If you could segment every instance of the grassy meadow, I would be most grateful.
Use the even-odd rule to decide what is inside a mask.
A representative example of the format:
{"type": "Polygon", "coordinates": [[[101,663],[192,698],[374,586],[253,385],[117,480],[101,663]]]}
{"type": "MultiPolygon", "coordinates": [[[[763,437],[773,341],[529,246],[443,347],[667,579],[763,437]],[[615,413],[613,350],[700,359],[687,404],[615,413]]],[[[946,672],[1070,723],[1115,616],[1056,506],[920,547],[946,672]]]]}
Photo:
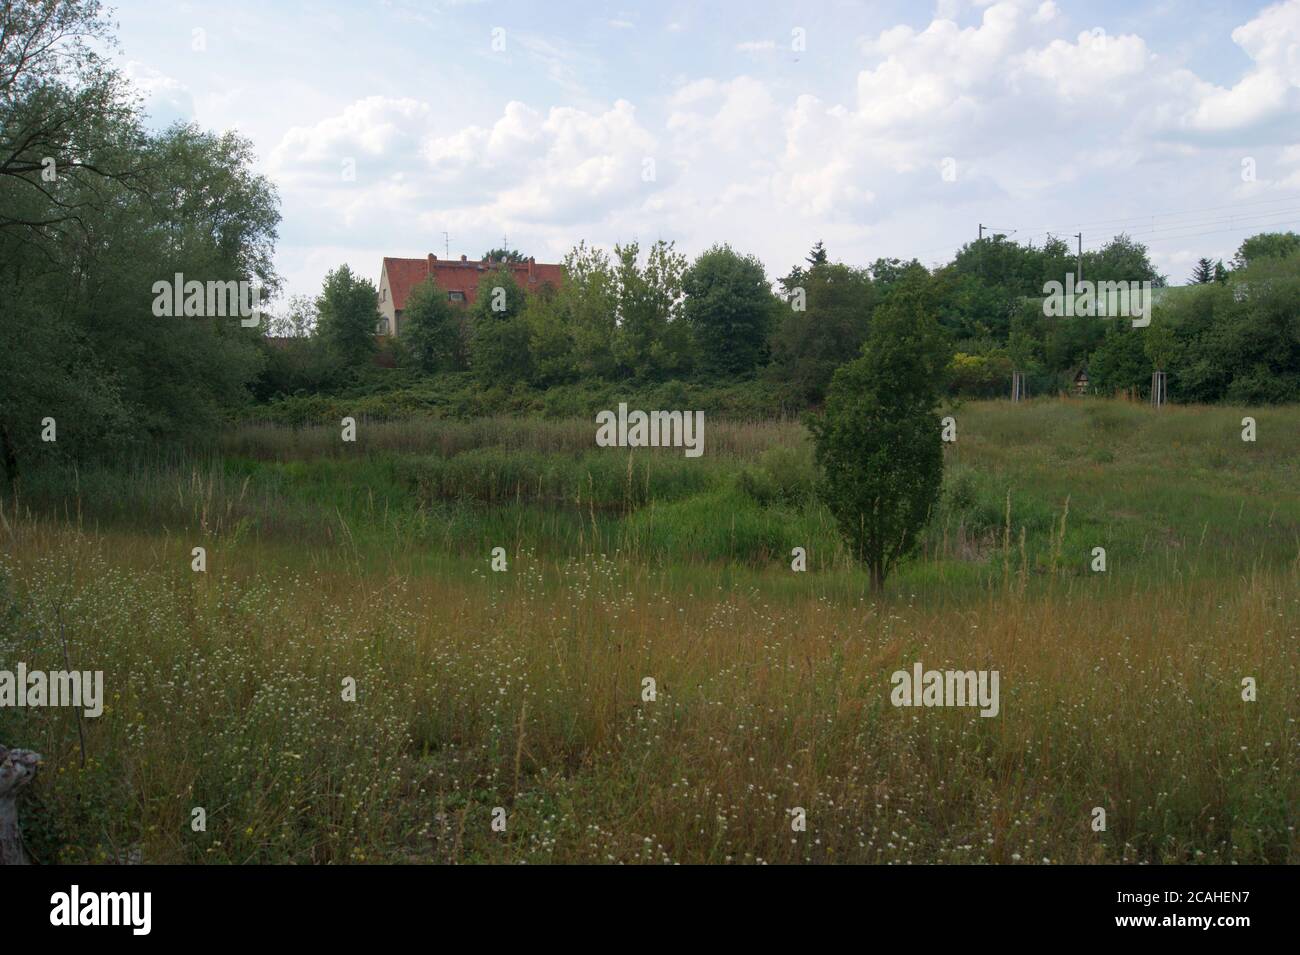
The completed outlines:
{"type": "Polygon", "coordinates": [[[917,555],[872,596],[816,497],[810,440],[799,421],[706,421],[703,458],[686,459],[680,449],[597,449],[588,419],[359,420],[356,443],[342,442],[339,427],[244,423],[208,453],[71,469],[54,459],[30,466],[0,512],[0,660],[39,669],[104,670],[104,715],[80,720],[73,709],[0,709],[0,741],[44,753],[44,769],[20,804],[29,850],[42,862],[1140,863],[1294,863],[1300,788],[1300,408],[1150,407],[1116,401],[1042,399],[957,405],[958,440],[946,448],[944,492],[917,555]],[[889,675],[920,660],[929,669],[998,669],[1002,711],[989,719],[968,708],[894,708],[889,675]],[[807,573],[791,571],[792,548],[807,549],[807,573]],[[1240,439],[1245,414],[1257,419],[1257,441],[1240,439]],[[191,548],[206,548],[206,572],[191,570],[191,548]],[[1257,680],[1258,700],[1242,701],[1242,678],[1257,680]],[[505,548],[508,570],[491,570],[494,547],[505,548]],[[1106,548],[1106,571],[1092,571],[1093,548],[1106,548]],[[1106,831],[1092,830],[1093,807],[1106,809],[1106,831]],[[191,829],[194,807],[206,810],[206,832],[191,829]],[[806,832],[791,829],[794,808],[806,810],[806,832]],[[356,680],[356,701],[341,698],[344,679],[356,680]]]}

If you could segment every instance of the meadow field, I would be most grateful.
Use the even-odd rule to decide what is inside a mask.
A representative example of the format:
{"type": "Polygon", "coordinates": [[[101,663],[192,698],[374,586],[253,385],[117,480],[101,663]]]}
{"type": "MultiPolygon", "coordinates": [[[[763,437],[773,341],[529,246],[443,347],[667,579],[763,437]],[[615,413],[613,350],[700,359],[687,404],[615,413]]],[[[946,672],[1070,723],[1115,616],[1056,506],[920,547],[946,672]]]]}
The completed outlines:
{"type": "Polygon", "coordinates": [[[0,741],[44,753],[45,767],[20,804],[28,849],[42,862],[1247,863],[1295,863],[1300,795],[1300,407],[1145,406],[1120,401],[1038,399],[1018,406],[996,400],[951,406],[959,437],[945,449],[944,493],[917,554],[874,596],[817,497],[810,439],[799,421],[707,421],[703,457],[688,460],[679,449],[597,449],[590,419],[359,420],[355,444],[342,441],[336,422],[303,427],[251,422],[231,428],[211,451],[73,468],[54,460],[29,468],[0,511],[0,659],[47,669],[103,670],[107,703],[97,719],[66,708],[0,708],[0,741]],[[890,673],[924,667],[1000,671],[1001,711],[891,706],[890,673]],[[791,570],[793,548],[807,550],[807,572],[791,570]],[[1242,441],[1243,416],[1256,419],[1257,440],[1242,441]],[[205,548],[206,570],[192,570],[193,548],[205,548]],[[1257,699],[1243,700],[1243,679],[1255,680],[1257,699]]]}

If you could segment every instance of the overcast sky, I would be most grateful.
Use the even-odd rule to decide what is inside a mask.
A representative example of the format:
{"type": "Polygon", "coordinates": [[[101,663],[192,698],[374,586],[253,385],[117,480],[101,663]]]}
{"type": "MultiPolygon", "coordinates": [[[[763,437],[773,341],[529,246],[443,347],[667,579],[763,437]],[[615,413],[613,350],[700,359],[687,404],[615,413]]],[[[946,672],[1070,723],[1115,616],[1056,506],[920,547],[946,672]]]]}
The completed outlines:
{"type": "Polygon", "coordinates": [[[1300,0],[1274,4],[1241,2],[1077,3],[1068,0],[899,2],[569,3],[229,0],[216,3],[128,0],[117,4],[122,65],[144,94],[154,126],[189,119],[210,130],[236,129],[251,139],[283,202],[277,265],[292,294],[316,292],[327,269],[345,263],[377,281],[381,257],[444,254],[477,256],[503,240],[542,261],[558,261],[574,243],[672,239],[690,256],[721,241],[761,257],[771,278],[784,273],[820,238],[834,259],[860,265],[884,255],[943,262],[984,223],[1022,239],[1082,232],[1086,249],[1123,230],[1149,245],[1159,268],[1180,285],[1200,256],[1229,257],[1243,237],[1258,231],[1300,227],[1300,0]]]}

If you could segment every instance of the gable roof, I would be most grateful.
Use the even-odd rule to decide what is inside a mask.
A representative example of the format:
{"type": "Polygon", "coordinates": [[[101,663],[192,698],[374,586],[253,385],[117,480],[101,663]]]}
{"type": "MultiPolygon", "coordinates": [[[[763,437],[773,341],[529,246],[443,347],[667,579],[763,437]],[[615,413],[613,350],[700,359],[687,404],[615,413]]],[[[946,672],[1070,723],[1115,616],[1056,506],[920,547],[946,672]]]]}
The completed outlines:
{"type": "MultiPolygon", "coordinates": [[[[410,293],[419,283],[432,276],[441,290],[448,292],[462,292],[467,304],[475,302],[480,278],[502,265],[488,260],[469,260],[463,255],[459,261],[439,259],[432,254],[422,258],[384,257],[382,268],[387,276],[394,309],[402,310],[410,293]]],[[[532,291],[548,283],[557,287],[563,283],[564,275],[563,266],[556,264],[540,264],[530,258],[524,262],[504,264],[524,291],[532,291]]]]}

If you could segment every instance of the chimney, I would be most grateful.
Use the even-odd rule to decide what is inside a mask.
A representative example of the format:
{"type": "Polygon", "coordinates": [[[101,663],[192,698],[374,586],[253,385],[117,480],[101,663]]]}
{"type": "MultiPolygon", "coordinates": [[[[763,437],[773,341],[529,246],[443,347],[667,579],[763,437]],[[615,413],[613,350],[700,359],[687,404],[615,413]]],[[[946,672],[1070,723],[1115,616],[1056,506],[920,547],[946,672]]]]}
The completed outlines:
{"type": "Polygon", "coordinates": [[[460,257],[461,262],[466,262],[467,260],[467,256],[463,253],[460,257]]]}
{"type": "Polygon", "coordinates": [[[436,263],[437,259],[436,255],[428,254],[427,257],[427,275],[432,275],[434,270],[434,264],[436,263]]]}

